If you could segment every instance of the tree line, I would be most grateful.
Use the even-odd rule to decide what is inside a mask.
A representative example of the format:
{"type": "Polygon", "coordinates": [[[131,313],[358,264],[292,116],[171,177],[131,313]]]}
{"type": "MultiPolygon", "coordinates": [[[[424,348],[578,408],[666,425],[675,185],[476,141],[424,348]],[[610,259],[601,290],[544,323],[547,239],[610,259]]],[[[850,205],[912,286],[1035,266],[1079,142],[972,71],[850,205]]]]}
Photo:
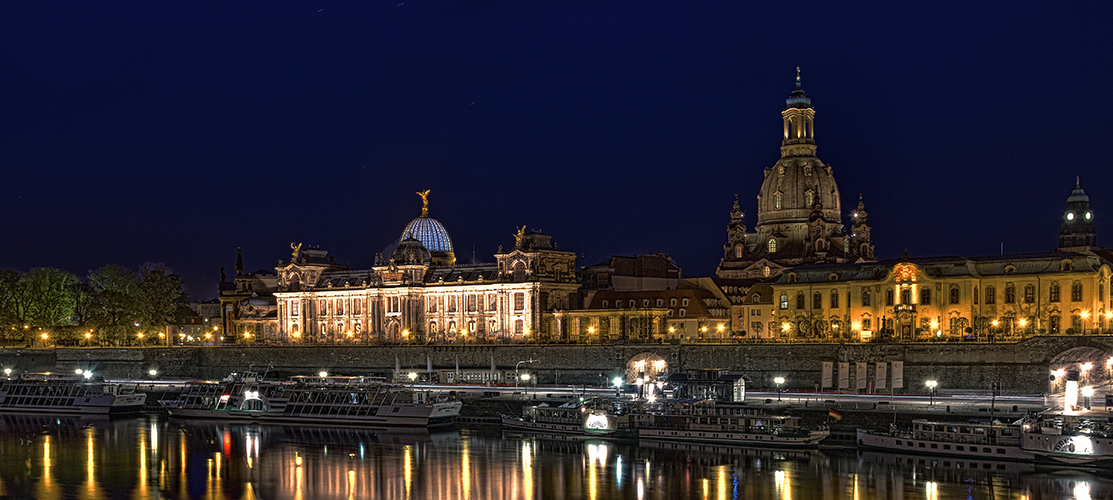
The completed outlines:
{"type": "Polygon", "coordinates": [[[65,345],[141,345],[159,342],[159,333],[165,333],[167,326],[176,324],[179,317],[188,311],[188,299],[183,291],[180,277],[162,264],[145,263],[137,272],[112,264],[90,272],[83,278],[60,269],[46,267],[34,268],[27,272],[0,269],[0,340],[4,345],[21,344],[32,346],[65,345]]]}

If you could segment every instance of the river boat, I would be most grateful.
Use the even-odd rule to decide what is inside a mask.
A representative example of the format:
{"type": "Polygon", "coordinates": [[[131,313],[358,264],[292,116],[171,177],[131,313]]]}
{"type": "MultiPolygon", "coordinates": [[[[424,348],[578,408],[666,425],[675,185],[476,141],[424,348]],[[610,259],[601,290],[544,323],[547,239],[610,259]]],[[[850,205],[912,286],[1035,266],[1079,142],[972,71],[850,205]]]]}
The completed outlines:
{"type": "Polygon", "coordinates": [[[630,435],[628,421],[622,414],[621,407],[614,405],[612,401],[601,398],[595,398],[586,402],[573,401],[555,407],[544,403],[523,406],[522,416],[501,415],[501,423],[504,429],[542,433],[590,436],[630,435]]]}
{"type": "Polygon", "coordinates": [[[136,391],[136,385],[106,382],[99,378],[89,379],[79,376],[71,376],[46,373],[25,373],[13,378],[5,379],[0,384],[0,412],[9,413],[65,414],[70,415],[118,415],[140,413],[146,400],[146,394],[136,391]]]}
{"type": "Polygon", "coordinates": [[[1113,412],[1101,411],[1079,410],[1080,411],[1047,411],[1024,423],[1023,442],[1023,450],[1035,454],[1037,461],[1074,465],[1086,465],[1109,466],[1113,465],[1113,412]]]}
{"type": "Polygon", "coordinates": [[[860,448],[884,450],[894,452],[968,458],[966,459],[1030,461],[1035,459],[1033,452],[1022,449],[1021,444],[1023,429],[1021,423],[1006,424],[996,421],[943,422],[926,419],[912,420],[912,428],[903,430],[892,428],[885,432],[857,429],[857,443],[860,448]]]}
{"type": "Polygon", "coordinates": [[[690,443],[708,443],[726,445],[796,448],[816,448],[830,433],[825,429],[807,429],[801,426],[799,417],[765,414],[759,409],[736,403],[717,403],[711,400],[671,399],[658,403],[648,404],[640,411],[631,415],[632,424],[637,430],[639,439],[675,441],[690,443]]]}
{"type": "Polygon", "coordinates": [[[375,427],[423,427],[432,429],[452,426],[463,404],[443,398],[434,398],[427,393],[368,377],[295,377],[287,381],[265,381],[250,373],[234,374],[221,381],[193,382],[184,389],[178,399],[161,401],[171,417],[190,418],[211,418],[235,421],[277,422],[370,426],[375,427]]]}

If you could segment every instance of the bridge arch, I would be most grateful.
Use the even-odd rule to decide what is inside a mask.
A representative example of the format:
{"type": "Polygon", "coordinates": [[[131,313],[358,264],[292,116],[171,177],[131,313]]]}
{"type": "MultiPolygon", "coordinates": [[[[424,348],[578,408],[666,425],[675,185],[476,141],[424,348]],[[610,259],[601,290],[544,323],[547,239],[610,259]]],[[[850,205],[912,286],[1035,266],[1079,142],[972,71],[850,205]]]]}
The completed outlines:
{"type": "Polygon", "coordinates": [[[659,355],[649,352],[642,352],[630,358],[626,364],[625,371],[625,376],[628,383],[632,383],[639,378],[643,378],[646,382],[655,381],[661,378],[667,377],[669,367],[667,361],[659,355]]]}

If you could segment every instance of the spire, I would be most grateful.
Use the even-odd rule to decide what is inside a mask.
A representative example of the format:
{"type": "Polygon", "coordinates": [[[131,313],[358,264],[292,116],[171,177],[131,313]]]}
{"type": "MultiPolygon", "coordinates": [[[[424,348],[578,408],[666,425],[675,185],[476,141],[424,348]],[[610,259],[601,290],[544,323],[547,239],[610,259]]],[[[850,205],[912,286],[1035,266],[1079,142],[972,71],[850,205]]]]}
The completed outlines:
{"type": "Polygon", "coordinates": [[[796,68],[796,90],[800,91],[801,90],[801,83],[800,68],[798,65],[796,68]]]}
{"type": "Polygon", "coordinates": [[[744,215],[740,208],[737,192],[734,196],[734,200],[733,207],[731,213],[731,219],[732,223],[736,223],[741,222],[744,215]]]}

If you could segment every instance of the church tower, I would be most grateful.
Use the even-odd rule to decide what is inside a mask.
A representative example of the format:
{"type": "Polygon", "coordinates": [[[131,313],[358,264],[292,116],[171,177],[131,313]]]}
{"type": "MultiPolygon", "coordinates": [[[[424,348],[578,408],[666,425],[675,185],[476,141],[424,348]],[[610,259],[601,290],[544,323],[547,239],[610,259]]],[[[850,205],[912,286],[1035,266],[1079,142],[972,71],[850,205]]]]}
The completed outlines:
{"type": "Polygon", "coordinates": [[[1058,250],[1082,252],[1089,251],[1091,247],[1097,247],[1096,232],[1089,198],[1080,186],[1080,181],[1076,176],[1076,186],[1067,200],[1059,237],[1059,246],[1058,250]]]}
{"type": "Polygon", "coordinates": [[[794,90],[789,96],[781,113],[783,138],[780,150],[780,159],[772,167],[764,169],[764,181],[757,197],[758,207],[755,231],[740,237],[739,230],[745,231],[737,203],[731,213],[731,223],[728,227],[728,241],[716,275],[725,278],[758,278],[778,274],[785,268],[814,263],[842,263],[861,259],[874,261],[868,226],[857,226],[863,230],[863,244],[852,242],[841,219],[841,199],[831,166],[823,163],[816,155],[815,130],[815,112],[810,98],[802,88],[798,67],[794,90]]]}

